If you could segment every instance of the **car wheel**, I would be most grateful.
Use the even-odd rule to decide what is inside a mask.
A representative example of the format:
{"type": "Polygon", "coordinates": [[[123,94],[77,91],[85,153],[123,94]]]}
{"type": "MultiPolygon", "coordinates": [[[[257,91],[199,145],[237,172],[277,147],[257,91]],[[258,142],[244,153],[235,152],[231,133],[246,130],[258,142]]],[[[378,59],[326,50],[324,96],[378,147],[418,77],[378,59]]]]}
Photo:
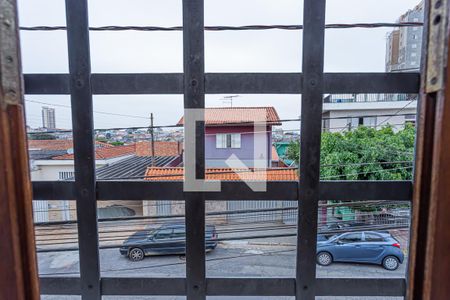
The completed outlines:
{"type": "Polygon", "coordinates": [[[129,259],[133,261],[139,261],[144,259],[144,254],[143,250],[142,250],[138,248],[134,248],[130,250],[129,255],[129,259]]]}
{"type": "Polygon", "coordinates": [[[399,266],[399,261],[396,257],[392,256],[388,256],[384,258],[382,264],[384,268],[391,271],[396,270],[399,266]]]}
{"type": "Polygon", "coordinates": [[[330,265],[332,263],[333,259],[330,253],[326,252],[321,252],[317,254],[317,262],[319,265],[326,266],[330,265]]]}

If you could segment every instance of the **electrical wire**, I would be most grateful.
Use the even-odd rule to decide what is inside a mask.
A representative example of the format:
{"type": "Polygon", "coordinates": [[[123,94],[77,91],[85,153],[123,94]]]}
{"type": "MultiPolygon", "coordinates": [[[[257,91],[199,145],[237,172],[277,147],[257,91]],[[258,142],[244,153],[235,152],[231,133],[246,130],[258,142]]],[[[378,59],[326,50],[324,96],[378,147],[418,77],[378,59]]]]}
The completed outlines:
{"type": "MultiPolygon", "coordinates": [[[[95,132],[109,131],[118,130],[130,130],[147,129],[151,129],[176,128],[183,129],[183,126],[178,124],[171,124],[169,125],[143,126],[135,127],[124,127],[104,128],[100,128],[92,130],[95,132]]],[[[237,126],[240,125],[252,125],[265,124],[269,125],[272,123],[297,122],[301,122],[301,118],[296,118],[292,119],[282,119],[275,122],[267,122],[261,123],[249,121],[247,122],[224,122],[220,124],[224,126],[229,125],[237,126]]],[[[398,112],[394,114],[375,114],[352,116],[328,117],[323,117],[322,120],[330,120],[347,119],[350,117],[382,117],[405,116],[412,114],[399,114],[398,112]]],[[[47,134],[56,133],[72,132],[72,130],[60,130],[56,131],[46,131],[47,134]]],[[[42,134],[42,132],[29,132],[26,134],[42,134]]],[[[284,130],[287,131],[300,131],[300,129],[292,129],[290,130],[284,130]]],[[[332,129],[337,129],[342,127],[337,127],[335,128],[329,128],[332,129]]],[[[144,116],[139,118],[145,118],[144,116]]],[[[250,132],[254,134],[254,131],[250,132]]],[[[260,132],[265,132],[264,130],[260,132]]]]}
{"type": "MultiPolygon", "coordinates": [[[[406,105],[398,110],[394,115],[395,116],[396,116],[405,109],[412,103],[416,100],[414,99],[410,101],[406,104],[406,105]]],[[[382,122],[379,124],[381,125],[385,123],[393,117],[392,115],[391,117],[390,117],[386,119],[382,122]]]]}
{"type": "MultiPolygon", "coordinates": [[[[110,112],[100,111],[93,110],[93,113],[102,114],[106,115],[117,116],[133,118],[137,118],[142,119],[149,120],[149,117],[140,116],[134,115],[122,114],[114,113],[110,112]]],[[[71,106],[69,105],[57,104],[50,103],[34,100],[29,99],[25,99],[25,101],[33,103],[43,104],[51,106],[68,108],[71,109],[71,106]]]]}
{"type": "MultiPolygon", "coordinates": [[[[237,210],[232,210],[213,212],[209,212],[205,214],[206,219],[210,224],[216,217],[219,221],[224,219],[218,216],[240,215],[248,215],[252,213],[257,213],[255,217],[264,216],[268,213],[274,213],[272,212],[283,213],[290,210],[295,212],[297,210],[297,206],[288,206],[284,207],[259,209],[237,210]]],[[[380,206],[385,207],[403,205],[410,203],[406,201],[385,201],[369,200],[367,201],[358,201],[334,203],[319,203],[319,208],[353,207],[353,208],[373,206],[377,208],[380,206]]],[[[120,218],[120,221],[126,222],[125,224],[121,223],[120,226],[129,226],[148,225],[147,220],[159,220],[159,222],[152,221],[151,225],[157,226],[159,224],[166,224],[170,219],[177,218],[184,218],[184,214],[180,215],[156,216],[145,216],[129,218],[127,217],[120,218]]],[[[74,224],[75,221],[70,222],[66,221],[65,223],[53,222],[43,224],[35,223],[36,231],[42,232],[43,229],[48,229],[54,230],[56,225],[61,225],[74,224]],[[47,227],[51,225],[51,229],[47,227]]],[[[107,228],[108,223],[117,222],[119,218],[112,218],[110,219],[99,219],[99,233],[104,233],[119,232],[121,231],[101,231],[107,228]]],[[[231,226],[235,224],[228,222],[227,221],[226,226],[231,226]]],[[[113,223],[114,226],[108,226],[109,227],[117,227],[117,223],[113,223]]],[[[293,205],[297,201],[291,201],[293,205]]],[[[59,230],[57,234],[60,234],[59,230]]]]}

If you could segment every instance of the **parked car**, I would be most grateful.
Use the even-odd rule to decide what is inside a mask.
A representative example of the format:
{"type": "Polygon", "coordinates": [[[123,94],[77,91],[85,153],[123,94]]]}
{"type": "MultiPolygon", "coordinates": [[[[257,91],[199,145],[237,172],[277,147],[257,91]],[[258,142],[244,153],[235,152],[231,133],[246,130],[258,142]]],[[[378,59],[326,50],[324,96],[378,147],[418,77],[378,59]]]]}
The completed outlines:
{"type": "MultiPolygon", "coordinates": [[[[147,255],[185,254],[186,242],[186,229],[184,224],[165,224],[158,228],[153,230],[144,230],[136,232],[125,240],[121,248],[119,249],[121,254],[126,256],[133,261],[140,261],[147,255]]],[[[205,232],[205,243],[206,251],[211,251],[215,249],[217,245],[218,236],[214,225],[206,225],[205,232]]]]}
{"type": "Polygon", "coordinates": [[[361,232],[349,232],[335,235],[326,241],[317,242],[317,254],[316,258],[319,265],[327,266],[334,262],[351,262],[377,264],[381,265],[388,270],[396,270],[403,261],[404,257],[403,252],[401,251],[399,242],[392,237],[389,233],[385,233],[374,231],[365,231],[361,232]]]}
{"type": "MultiPolygon", "coordinates": [[[[369,227],[373,227],[374,225],[366,223],[351,221],[336,221],[338,222],[334,222],[321,226],[319,230],[323,236],[327,239],[331,238],[332,237],[338,233],[344,233],[351,230],[361,230],[361,231],[366,229],[369,227]]],[[[390,232],[386,230],[370,230],[372,231],[383,234],[387,234],[390,232]]]]}

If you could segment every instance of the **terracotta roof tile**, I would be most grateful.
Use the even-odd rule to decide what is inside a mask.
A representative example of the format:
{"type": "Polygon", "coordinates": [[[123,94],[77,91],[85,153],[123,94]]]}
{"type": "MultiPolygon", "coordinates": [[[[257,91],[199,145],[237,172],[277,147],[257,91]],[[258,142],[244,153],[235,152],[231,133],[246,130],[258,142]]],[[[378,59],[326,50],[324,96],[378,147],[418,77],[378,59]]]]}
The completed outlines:
{"type": "MultiPolygon", "coordinates": [[[[222,125],[229,124],[231,125],[240,123],[249,123],[257,121],[264,121],[269,123],[273,125],[281,125],[279,117],[274,107],[220,107],[216,108],[205,108],[205,117],[206,125],[222,125]],[[265,116],[265,120],[262,120],[260,116],[265,116]]],[[[184,117],[179,120],[178,125],[183,125],[184,117]]],[[[247,125],[249,124],[242,124],[247,125]]]]}
{"type": "MultiPolygon", "coordinates": [[[[155,141],[155,156],[179,156],[182,152],[183,144],[178,142],[162,141],[155,141]]],[[[151,142],[147,141],[141,142],[136,142],[136,156],[152,156],[152,151],[151,142]]]]}
{"type": "MultiPolygon", "coordinates": [[[[131,145],[120,146],[110,147],[106,147],[96,148],[95,151],[96,159],[108,159],[123,156],[134,154],[136,151],[135,143],[131,145]]],[[[74,158],[74,154],[64,154],[66,155],[57,156],[52,159],[56,160],[73,160],[74,158]]]]}
{"type": "MultiPolygon", "coordinates": [[[[245,180],[252,180],[256,181],[260,180],[264,180],[264,171],[266,172],[266,181],[297,181],[298,177],[297,170],[288,168],[270,168],[265,170],[252,170],[252,172],[248,172],[243,169],[217,168],[208,168],[206,171],[206,180],[238,181],[245,180]],[[242,179],[238,176],[241,175],[242,179]]],[[[184,177],[184,168],[180,167],[169,168],[159,167],[148,167],[146,174],[146,180],[153,181],[181,181],[184,177]]]]}
{"type": "MultiPolygon", "coordinates": [[[[73,148],[73,141],[71,140],[28,140],[28,147],[29,149],[38,150],[67,150],[73,148]]],[[[96,147],[113,147],[115,146],[102,142],[100,142],[96,141],[96,147]]]]}

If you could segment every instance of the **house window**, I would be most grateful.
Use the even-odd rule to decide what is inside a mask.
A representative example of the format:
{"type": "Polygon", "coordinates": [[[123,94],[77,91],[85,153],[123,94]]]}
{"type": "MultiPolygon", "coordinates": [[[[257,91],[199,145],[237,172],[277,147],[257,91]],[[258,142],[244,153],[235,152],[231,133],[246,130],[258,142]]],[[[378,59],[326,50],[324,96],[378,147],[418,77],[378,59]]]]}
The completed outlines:
{"type": "Polygon", "coordinates": [[[348,118],[347,121],[347,126],[349,127],[349,131],[350,130],[354,128],[357,128],[359,125],[359,118],[357,117],[355,118],[348,118]]]}
{"type": "Polygon", "coordinates": [[[363,125],[369,127],[376,127],[376,117],[355,117],[351,118],[348,118],[347,121],[347,125],[349,128],[350,129],[354,129],[361,125],[363,125]]]}
{"type": "Polygon", "coordinates": [[[368,127],[375,128],[376,126],[376,121],[377,121],[376,117],[364,117],[363,121],[363,125],[368,127]]]}
{"type": "Polygon", "coordinates": [[[410,46],[414,49],[417,48],[417,44],[414,43],[410,46]]]}
{"type": "Polygon", "coordinates": [[[229,148],[241,148],[241,134],[234,133],[232,134],[217,134],[216,137],[216,148],[220,149],[229,148]]]}
{"type": "Polygon", "coordinates": [[[67,171],[65,172],[59,172],[59,180],[73,179],[75,175],[76,174],[72,171],[67,171]]]}

